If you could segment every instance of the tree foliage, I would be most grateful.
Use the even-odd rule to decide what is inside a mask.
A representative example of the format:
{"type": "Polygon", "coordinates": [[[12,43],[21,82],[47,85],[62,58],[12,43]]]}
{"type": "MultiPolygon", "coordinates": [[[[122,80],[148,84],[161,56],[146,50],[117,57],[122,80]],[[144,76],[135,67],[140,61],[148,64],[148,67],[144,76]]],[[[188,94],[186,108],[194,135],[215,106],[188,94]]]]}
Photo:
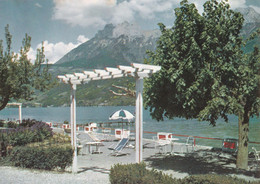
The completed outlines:
{"type": "MultiPolygon", "coordinates": [[[[146,105],[150,111],[153,118],[161,121],[165,117],[169,118],[178,117],[184,117],[188,119],[195,118],[204,121],[209,121],[212,125],[216,126],[216,120],[221,116],[227,123],[229,114],[234,114],[239,116],[239,124],[243,125],[239,133],[240,152],[244,148],[244,155],[238,157],[243,158],[247,157],[248,137],[249,121],[250,115],[259,115],[260,104],[259,91],[259,61],[260,57],[259,48],[255,47],[253,51],[249,53],[243,53],[242,48],[247,42],[240,36],[240,31],[243,25],[243,16],[238,12],[231,10],[229,4],[223,1],[212,0],[208,1],[204,4],[204,12],[200,15],[194,4],[189,4],[187,0],[183,0],[180,7],[175,10],[176,19],[173,28],[167,29],[163,24],[159,24],[162,34],[157,44],[157,48],[155,52],[148,52],[149,57],[147,62],[162,66],[161,71],[146,81],[146,105]]],[[[249,38],[250,40],[259,35],[260,30],[249,38]]],[[[242,168],[248,167],[246,163],[242,168]]]]}
{"type": "Polygon", "coordinates": [[[22,46],[20,50],[19,54],[12,52],[11,49],[12,36],[9,31],[9,27],[7,24],[5,31],[6,49],[3,45],[3,40],[0,40],[0,111],[4,108],[10,100],[20,100],[18,99],[32,100],[35,90],[39,90],[42,91],[50,87],[53,82],[51,75],[48,72],[48,62],[45,58],[44,51],[44,47],[37,49],[37,54],[36,59],[34,63],[28,58],[28,54],[30,47],[31,37],[26,34],[22,42],[22,46]],[[43,68],[42,64],[46,64],[43,68]]]}
{"type": "Polygon", "coordinates": [[[259,99],[257,95],[259,75],[257,73],[259,70],[259,51],[256,47],[253,53],[243,54],[241,48],[244,43],[240,34],[243,23],[243,18],[241,14],[230,9],[229,4],[212,0],[204,3],[204,13],[200,16],[194,4],[190,4],[186,1],[182,1],[180,8],[175,9],[176,20],[174,25],[171,29],[167,29],[163,24],[159,24],[162,34],[158,42],[156,52],[149,52],[149,62],[162,66],[162,70],[147,81],[146,94],[147,99],[146,104],[150,110],[152,117],[158,120],[163,120],[164,117],[171,118],[175,117],[198,118],[202,120],[210,121],[212,125],[215,125],[216,119],[220,116],[227,120],[227,114],[238,114],[243,108],[244,101],[251,101],[251,114],[255,114],[259,112],[259,99]]]}

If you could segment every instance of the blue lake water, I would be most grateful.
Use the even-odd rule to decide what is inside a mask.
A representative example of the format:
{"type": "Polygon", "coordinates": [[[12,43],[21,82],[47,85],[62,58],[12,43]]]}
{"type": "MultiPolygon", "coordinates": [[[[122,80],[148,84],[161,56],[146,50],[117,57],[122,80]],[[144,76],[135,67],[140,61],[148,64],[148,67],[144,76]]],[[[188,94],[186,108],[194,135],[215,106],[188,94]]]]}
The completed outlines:
{"type": "MultiPolygon", "coordinates": [[[[207,122],[200,122],[196,120],[189,120],[178,118],[173,119],[175,120],[167,120],[160,122],[152,119],[148,111],[144,110],[144,114],[143,118],[144,124],[144,131],[157,132],[168,132],[176,134],[195,136],[209,137],[216,138],[238,138],[238,118],[234,116],[229,116],[229,123],[226,123],[222,120],[218,120],[217,126],[213,127],[207,122]]],[[[134,114],[136,108],[132,106],[117,107],[119,106],[100,106],[96,107],[77,107],[77,124],[83,124],[91,122],[109,122],[109,116],[114,112],[121,109],[125,109],[129,111],[134,114]]],[[[22,115],[23,119],[34,119],[44,121],[48,121],[52,122],[63,123],[65,120],[70,121],[70,107],[52,107],[44,108],[22,108],[22,115]]],[[[250,121],[249,140],[252,141],[260,142],[260,118],[251,118],[250,121]]],[[[10,118],[14,119],[18,119],[18,108],[6,108],[0,112],[0,119],[6,119],[10,118]]],[[[212,146],[221,145],[221,141],[198,139],[200,140],[196,140],[198,144],[208,145],[212,146]]],[[[144,134],[144,137],[151,138],[154,134],[144,134]]],[[[260,145],[250,145],[256,147],[260,148],[260,145]]],[[[135,129],[132,126],[131,129],[135,129]]]]}

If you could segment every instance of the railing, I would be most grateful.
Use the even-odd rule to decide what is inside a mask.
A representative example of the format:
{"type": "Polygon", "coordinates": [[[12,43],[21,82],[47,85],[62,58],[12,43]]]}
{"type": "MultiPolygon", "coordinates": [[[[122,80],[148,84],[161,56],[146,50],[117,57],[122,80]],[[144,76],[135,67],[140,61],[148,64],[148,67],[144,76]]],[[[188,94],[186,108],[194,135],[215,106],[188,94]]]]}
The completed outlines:
{"type": "MultiPolygon", "coordinates": [[[[214,138],[210,137],[196,136],[188,135],[176,134],[172,134],[172,136],[181,137],[186,137],[184,138],[190,137],[194,137],[195,139],[199,139],[214,140],[222,141],[225,139],[223,138],[214,138]]],[[[62,128],[62,124],[58,123],[53,123],[53,126],[56,127],[62,128]]],[[[155,134],[156,136],[157,132],[145,131],[142,133],[147,134],[155,134]]],[[[110,129],[112,133],[112,130],[115,130],[115,128],[111,128],[99,127],[99,129],[110,129]]],[[[249,141],[249,143],[254,144],[259,144],[260,146],[260,142],[254,141],[249,141]]],[[[77,127],[82,127],[82,130],[85,125],[77,125],[77,127]]],[[[135,132],[135,130],[131,130],[131,132],[135,132]]],[[[110,122],[113,123],[119,123],[117,122],[110,122]]],[[[127,123],[129,122],[125,122],[123,123],[127,123]]]]}

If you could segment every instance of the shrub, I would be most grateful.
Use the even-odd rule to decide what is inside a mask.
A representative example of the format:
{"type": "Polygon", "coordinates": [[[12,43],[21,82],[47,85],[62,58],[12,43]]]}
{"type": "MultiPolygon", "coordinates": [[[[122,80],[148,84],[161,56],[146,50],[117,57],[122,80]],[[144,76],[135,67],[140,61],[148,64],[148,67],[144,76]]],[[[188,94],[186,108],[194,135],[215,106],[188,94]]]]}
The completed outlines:
{"type": "Polygon", "coordinates": [[[18,126],[26,127],[30,127],[34,125],[34,124],[38,122],[37,120],[33,119],[23,119],[21,124],[18,126]]]}
{"type": "Polygon", "coordinates": [[[69,124],[69,123],[66,119],[63,124],[69,124]]]}
{"type": "Polygon", "coordinates": [[[36,142],[40,142],[47,138],[52,136],[53,134],[52,130],[49,126],[42,122],[36,122],[30,127],[19,127],[13,130],[11,130],[7,131],[7,137],[6,139],[10,145],[15,146],[21,146],[29,143],[36,142]]]}
{"type": "Polygon", "coordinates": [[[4,121],[5,120],[0,120],[0,127],[4,127],[4,123],[5,125],[4,121]]]}
{"type": "Polygon", "coordinates": [[[180,184],[240,184],[255,183],[255,184],[260,182],[248,182],[243,179],[239,179],[235,177],[228,176],[222,175],[210,174],[206,174],[208,175],[199,175],[189,176],[184,178],[180,180],[180,184]]]}
{"type": "Polygon", "coordinates": [[[7,149],[8,147],[21,146],[34,142],[40,142],[48,138],[53,136],[53,134],[52,130],[49,126],[42,122],[38,122],[36,121],[33,123],[27,123],[28,127],[26,126],[19,126],[18,128],[9,130],[1,130],[0,139],[0,156],[4,157],[5,156],[7,155],[7,149]]]}
{"type": "Polygon", "coordinates": [[[162,173],[155,170],[150,170],[146,169],[146,167],[145,163],[140,163],[142,164],[133,164],[121,165],[119,164],[115,165],[111,168],[110,175],[109,174],[111,184],[122,184],[120,183],[129,184],[147,184],[145,183],[154,184],[158,184],[158,183],[162,184],[166,183],[168,184],[177,181],[170,176],[162,173]]]}
{"type": "Polygon", "coordinates": [[[10,121],[8,122],[7,123],[7,128],[17,128],[19,126],[16,122],[10,121]]]}
{"type": "Polygon", "coordinates": [[[204,175],[195,175],[186,177],[182,179],[174,179],[170,176],[162,173],[155,170],[147,170],[145,165],[146,164],[143,163],[139,164],[135,164],[119,165],[121,164],[114,165],[111,169],[110,175],[109,176],[111,184],[122,184],[120,183],[129,184],[184,184],[250,184],[259,184],[260,182],[248,182],[242,179],[237,179],[239,178],[229,176],[212,174],[204,175]]]}
{"type": "Polygon", "coordinates": [[[59,169],[64,170],[64,169],[72,164],[72,161],[73,151],[69,143],[64,146],[60,146],[56,144],[57,145],[44,146],[40,145],[36,146],[18,146],[13,149],[9,157],[9,161],[15,166],[27,168],[48,170],[59,169]]]}
{"type": "Polygon", "coordinates": [[[7,154],[7,148],[9,144],[8,141],[7,130],[0,130],[0,157],[5,157],[7,154]]]}

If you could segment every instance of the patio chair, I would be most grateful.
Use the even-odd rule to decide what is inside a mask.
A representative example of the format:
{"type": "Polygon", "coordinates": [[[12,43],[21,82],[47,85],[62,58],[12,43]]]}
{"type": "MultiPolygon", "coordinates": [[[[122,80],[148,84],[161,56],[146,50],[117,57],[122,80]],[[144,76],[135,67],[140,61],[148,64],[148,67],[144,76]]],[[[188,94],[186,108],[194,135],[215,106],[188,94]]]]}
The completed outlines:
{"type": "Polygon", "coordinates": [[[222,151],[225,152],[233,154],[236,154],[238,149],[238,140],[236,139],[230,138],[226,138],[223,140],[222,147],[222,151]]]}
{"type": "Polygon", "coordinates": [[[123,155],[127,154],[122,152],[123,149],[127,144],[129,140],[129,138],[122,138],[114,148],[110,148],[112,147],[108,148],[113,150],[111,154],[110,152],[110,155],[116,156],[123,155]]]}
{"type": "Polygon", "coordinates": [[[76,138],[76,140],[78,152],[79,155],[84,155],[86,151],[85,152],[85,147],[83,142],[85,141],[82,141],[78,138],[76,138]]]}
{"type": "Polygon", "coordinates": [[[156,150],[158,148],[159,149],[159,153],[161,153],[162,150],[162,153],[166,153],[167,151],[166,149],[169,144],[170,146],[171,142],[172,135],[171,133],[159,132],[158,132],[156,137],[153,137],[153,139],[155,144],[154,146],[156,150]]]}
{"type": "Polygon", "coordinates": [[[119,140],[121,140],[123,138],[129,138],[130,136],[130,131],[125,129],[115,129],[115,138],[119,140]]]}
{"type": "Polygon", "coordinates": [[[254,151],[255,158],[257,166],[257,169],[260,165],[260,151],[257,151],[255,147],[252,147],[252,148],[254,151]]]}
{"type": "Polygon", "coordinates": [[[80,133],[77,133],[76,136],[76,142],[79,156],[80,155],[82,155],[86,153],[86,150],[85,143],[89,141],[88,140],[82,137],[80,133]]]}
{"type": "Polygon", "coordinates": [[[111,134],[111,129],[103,128],[102,131],[103,137],[103,141],[110,141],[111,139],[110,132],[111,134]]]}
{"type": "Polygon", "coordinates": [[[195,138],[191,136],[189,136],[186,141],[186,145],[185,143],[186,148],[186,152],[189,153],[189,148],[191,148],[191,152],[194,152],[195,140],[195,138]]]}
{"type": "Polygon", "coordinates": [[[115,138],[119,140],[122,138],[122,129],[115,129],[115,138]]]}

